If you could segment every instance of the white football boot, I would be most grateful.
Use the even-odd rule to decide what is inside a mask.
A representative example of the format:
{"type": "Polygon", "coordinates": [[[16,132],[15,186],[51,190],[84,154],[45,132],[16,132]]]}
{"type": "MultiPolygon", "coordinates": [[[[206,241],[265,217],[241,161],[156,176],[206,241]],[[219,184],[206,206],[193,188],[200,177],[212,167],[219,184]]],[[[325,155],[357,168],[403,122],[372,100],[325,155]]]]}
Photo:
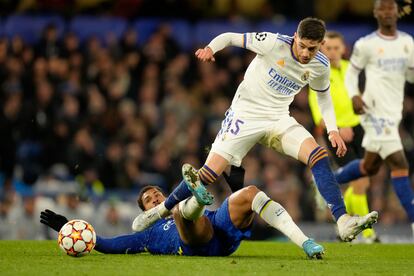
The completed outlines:
{"type": "Polygon", "coordinates": [[[364,229],[371,228],[373,224],[377,222],[378,218],[378,212],[374,211],[364,216],[351,216],[347,214],[342,215],[338,220],[337,223],[339,235],[342,240],[346,242],[349,242],[355,239],[357,235],[363,231],[364,229]]]}

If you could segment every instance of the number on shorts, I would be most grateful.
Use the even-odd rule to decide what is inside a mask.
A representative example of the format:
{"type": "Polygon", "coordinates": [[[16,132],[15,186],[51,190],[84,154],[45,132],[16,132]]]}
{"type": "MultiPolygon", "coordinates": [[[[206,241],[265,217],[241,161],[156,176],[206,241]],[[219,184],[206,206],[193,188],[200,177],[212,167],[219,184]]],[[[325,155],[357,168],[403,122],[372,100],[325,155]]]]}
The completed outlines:
{"type": "Polygon", "coordinates": [[[243,122],[245,121],[243,121],[239,119],[238,118],[235,122],[234,126],[230,131],[232,134],[237,135],[239,133],[240,129],[240,125],[245,123],[243,122]]]}

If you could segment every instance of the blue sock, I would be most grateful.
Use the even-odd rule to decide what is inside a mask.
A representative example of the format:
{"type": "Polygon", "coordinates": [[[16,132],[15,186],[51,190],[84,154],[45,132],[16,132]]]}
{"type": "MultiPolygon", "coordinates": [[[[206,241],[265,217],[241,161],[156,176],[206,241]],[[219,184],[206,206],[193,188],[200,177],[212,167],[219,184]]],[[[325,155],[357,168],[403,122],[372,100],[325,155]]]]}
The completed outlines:
{"type": "Polygon", "coordinates": [[[344,166],[338,169],[335,173],[335,177],[338,183],[341,184],[345,184],[364,176],[361,171],[360,168],[361,159],[357,159],[350,162],[344,166]]]}
{"type": "Polygon", "coordinates": [[[414,193],[412,188],[411,187],[409,179],[407,173],[407,176],[399,176],[401,177],[392,176],[392,181],[394,189],[398,197],[408,216],[409,219],[413,224],[414,220],[414,193]]]}
{"type": "Polygon", "coordinates": [[[181,201],[191,196],[193,196],[192,195],[191,191],[187,188],[187,184],[183,179],[180,183],[166,199],[164,204],[167,209],[170,210],[177,204],[181,201]]]}
{"type": "Polygon", "coordinates": [[[308,164],[312,172],[317,186],[319,191],[327,203],[333,215],[337,221],[339,217],[346,213],[345,207],[341,192],[339,186],[331,169],[329,164],[328,155],[327,151],[323,147],[318,147],[314,150],[313,150],[309,157],[308,164]]]}
{"type": "Polygon", "coordinates": [[[142,252],[146,251],[146,245],[148,238],[148,233],[144,231],[145,232],[139,232],[131,234],[123,235],[110,238],[106,238],[96,235],[96,241],[95,250],[102,253],[113,254],[133,254],[142,252]]]}

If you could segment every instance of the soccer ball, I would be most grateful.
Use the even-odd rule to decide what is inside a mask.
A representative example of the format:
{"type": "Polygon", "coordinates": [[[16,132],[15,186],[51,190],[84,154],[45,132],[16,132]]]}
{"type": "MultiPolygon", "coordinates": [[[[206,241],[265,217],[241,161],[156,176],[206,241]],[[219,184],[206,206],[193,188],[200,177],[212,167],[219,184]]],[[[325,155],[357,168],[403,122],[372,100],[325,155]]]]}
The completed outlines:
{"type": "Polygon", "coordinates": [[[95,245],[96,241],[96,234],[93,227],[87,222],[83,220],[76,219],[68,222],[63,226],[59,232],[58,239],[58,243],[61,249],[68,255],[76,257],[86,255],[91,252],[95,245]]]}

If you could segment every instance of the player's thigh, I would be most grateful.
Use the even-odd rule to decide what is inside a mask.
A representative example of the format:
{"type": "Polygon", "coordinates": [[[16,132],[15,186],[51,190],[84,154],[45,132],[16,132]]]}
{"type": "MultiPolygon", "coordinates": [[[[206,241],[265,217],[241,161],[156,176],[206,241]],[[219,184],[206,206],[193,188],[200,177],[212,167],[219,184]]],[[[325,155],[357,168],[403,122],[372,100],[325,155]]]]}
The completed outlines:
{"type": "Polygon", "coordinates": [[[406,158],[405,154],[403,150],[398,150],[398,151],[393,153],[386,157],[385,161],[388,166],[391,170],[406,169],[408,169],[408,162],[406,158]]]}
{"type": "Polygon", "coordinates": [[[207,217],[203,216],[195,221],[191,221],[184,219],[176,207],[173,212],[174,219],[180,238],[185,244],[190,245],[196,245],[205,244],[210,241],[213,236],[214,232],[213,228],[210,221],[207,217]]]}
{"type": "Polygon", "coordinates": [[[382,163],[382,159],[380,155],[376,152],[372,152],[368,150],[366,150],[363,160],[363,168],[368,175],[373,175],[377,173],[382,163]]]}
{"type": "Polygon", "coordinates": [[[277,151],[283,153],[292,157],[299,160],[299,152],[301,148],[302,143],[306,140],[310,138],[315,141],[309,132],[292,117],[288,116],[275,122],[272,128],[267,132],[265,137],[260,141],[260,143],[277,151]]]}
{"type": "Polygon", "coordinates": [[[237,117],[237,114],[233,114],[230,121],[226,118],[223,122],[221,129],[217,135],[210,152],[218,155],[228,161],[231,165],[240,166],[243,158],[247,153],[265,134],[268,123],[267,121],[254,120],[237,117]]]}

